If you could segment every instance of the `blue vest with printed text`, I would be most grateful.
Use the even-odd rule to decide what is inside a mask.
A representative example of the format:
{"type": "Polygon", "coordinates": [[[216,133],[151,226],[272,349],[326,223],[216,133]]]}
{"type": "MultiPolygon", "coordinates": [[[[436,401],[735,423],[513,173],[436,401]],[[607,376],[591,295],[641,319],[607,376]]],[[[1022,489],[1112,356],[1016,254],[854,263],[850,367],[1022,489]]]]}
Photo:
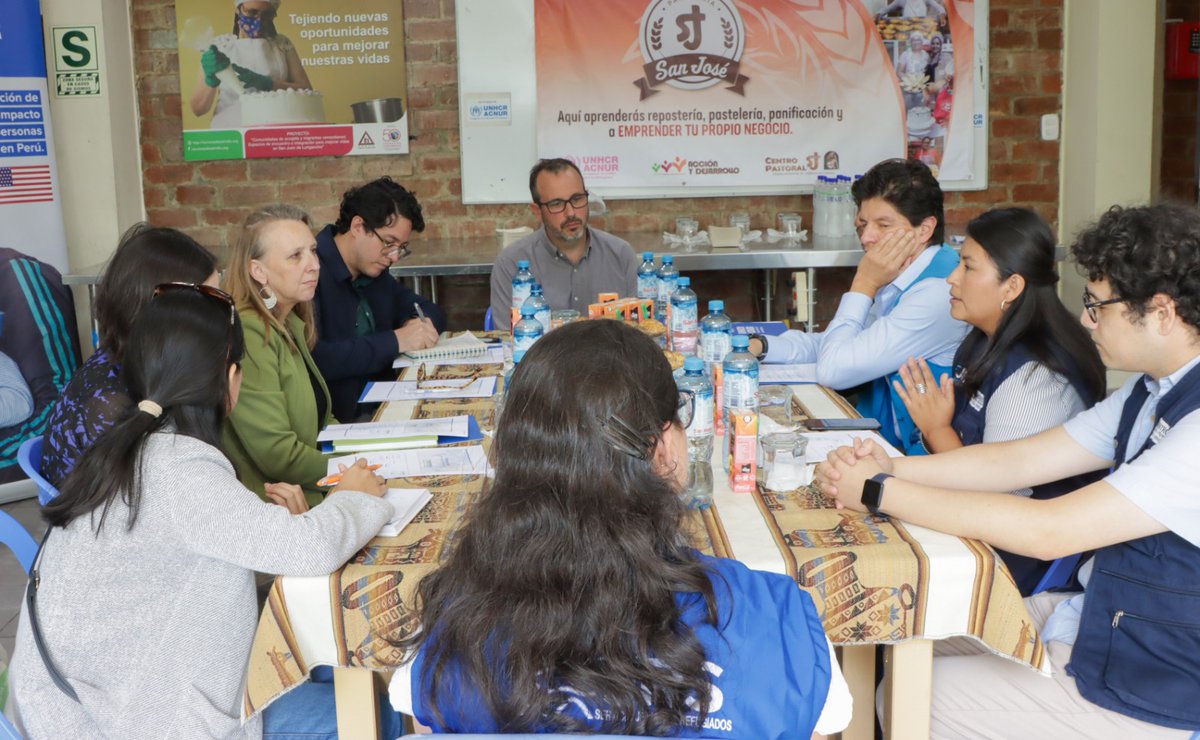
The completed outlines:
{"type": "MultiPolygon", "coordinates": [[[[908,455],[927,454],[920,439],[920,433],[903,402],[893,386],[893,381],[902,383],[898,368],[894,372],[873,381],[861,392],[856,408],[863,417],[878,419],[881,426],[880,433],[892,444],[908,455]]],[[[909,289],[926,279],[945,280],[958,265],[959,255],[947,245],[942,245],[926,268],[904,289],[884,315],[895,308],[909,289]]],[[[952,371],[952,367],[930,362],[929,367],[935,378],[952,371]]]]}
{"type": "MultiPolygon", "coordinates": [[[[1093,573],[1087,585],[1079,631],[1067,670],[1074,677],[1080,694],[1091,702],[1121,714],[1161,726],[1189,730],[1200,730],[1200,548],[1169,531],[1102,548],[1095,555],[1093,573]]],[[[1184,417],[1200,408],[1200,367],[1196,367],[1159,400],[1151,434],[1135,458],[1161,440],[1184,417]]],[[[1124,406],[1116,438],[1116,466],[1123,464],[1130,434],[1150,391],[1139,381],[1124,406]]]]}
{"type": "MultiPolygon", "coordinates": [[[[995,391],[1011,376],[1030,362],[1037,362],[1038,358],[1023,344],[1018,343],[1011,347],[1000,365],[993,367],[978,389],[969,398],[963,393],[957,393],[952,426],[965,446],[983,443],[988,405],[995,391]]],[[[1001,555],[1023,596],[1030,595],[1052,563],[1013,553],[996,548],[996,552],[1001,555]]],[[[1083,487],[1104,477],[1106,471],[1098,471],[1035,486],[1032,490],[1032,499],[1050,499],[1083,487]]],[[[1059,360],[1068,369],[1067,380],[1086,405],[1091,406],[1096,399],[1090,398],[1084,377],[1071,358],[1059,356],[1059,360]]],[[[965,343],[954,356],[955,370],[969,366],[977,357],[967,357],[965,343]]],[[[981,343],[976,352],[986,351],[986,343],[981,343]]]]}
{"type": "MultiPolygon", "coordinates": [[[[685,726],[673,730],[671,737],[773,740],[809,740],[828,696],[832,667],[824,629],[811,597],[786,576],[755,571],[735,561],[699,555],[700,561],[709,566],[720,619],[716,626],[705,623],[707,611],[703,598],[694,593],[676,593],[676,600],[682,610],[682,621],[691,628],[705,650],[707,671],[711,682],[711,698],[706,719],[701,722],[697,711],[685,718],[685,726]]],[[[437,701],[441,719],[431,710],[428,657],[423,644],[412,666],[412,697],[415,717],[438,733],[494,733],[507,731],[493,715],[478,688],[467,681],[453,661],[443,670],[437,701]]],[[[556,711],[594,732],[604,730],[606,710],[591,697],[566,685],[553,687],[562,700],[556,711]]],[[[505,675],[503,656],[497,656],[497,675],[505,675]]],[[[546,726],[533,729],[540,734],[555,729],[549,721],[546,726]]]]}

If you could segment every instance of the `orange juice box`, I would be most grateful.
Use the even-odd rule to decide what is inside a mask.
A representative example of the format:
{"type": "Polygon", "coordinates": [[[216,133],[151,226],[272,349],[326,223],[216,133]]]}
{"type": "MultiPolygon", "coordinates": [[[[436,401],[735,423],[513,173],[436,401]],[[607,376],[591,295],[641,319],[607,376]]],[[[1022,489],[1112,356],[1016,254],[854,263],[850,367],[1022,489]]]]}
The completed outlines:
{"type": "Polygon", "coordinates": [[[714,436],[724,436],[726,429],[726,425],[725,416],[723,408],[723,366],[721,362],[710,363],[711,374],[714,392],[714,436]]]}
{"type": "Polygon", "coordinates": [[[756,483],[756,465],[758,422],[758,413],[750,409],[730,409],[729,414],[727,434],[731,435],[729,473],[731,490],[736,493],[749,493],[754,491],[756,483]]]}

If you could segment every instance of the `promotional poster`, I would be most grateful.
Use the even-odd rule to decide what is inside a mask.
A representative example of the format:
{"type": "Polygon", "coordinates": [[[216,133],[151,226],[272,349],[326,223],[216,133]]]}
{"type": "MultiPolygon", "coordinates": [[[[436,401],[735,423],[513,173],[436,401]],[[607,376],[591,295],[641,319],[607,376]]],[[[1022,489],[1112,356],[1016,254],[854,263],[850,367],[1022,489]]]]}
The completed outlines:
{"type": "Polygon", "coordinates": [[[589,184],[621,187],[814,185],[819,175],[858,175],[880,160],[894,156],[922,159],[943,179],[971,179],[974,150],[974,112],[974,0],[846,0],[817,3],[788,0],[609,0],[603,3],[536,0],[537,144],[539,156],[564,156],[576,161],[589,184]]]}
{"type": "Polygon", "coordinates": [[[199,160],[337,155],[402,154],[409,151],[406,78],[402,4],[389,0],[178,0],[175,4],[178,33],[185,160],[199,160]]]}

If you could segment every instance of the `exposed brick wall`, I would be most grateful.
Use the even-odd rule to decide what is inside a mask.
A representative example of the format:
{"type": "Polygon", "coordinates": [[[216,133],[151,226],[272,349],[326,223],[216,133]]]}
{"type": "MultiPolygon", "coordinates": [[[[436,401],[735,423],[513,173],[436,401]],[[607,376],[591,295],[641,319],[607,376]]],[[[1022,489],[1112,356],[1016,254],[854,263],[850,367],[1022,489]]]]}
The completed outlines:
{"type": "MultiPolygon", "coordinates": [[[[1198,196],[1196,172],[1198,91],[1200,87],[1200,80],[1176,80],[1166,79],[1164,82],[1162,120],[1162,152],[1160,176],[1160,196],[1196,204],[1198,196]]],[[[1168,0],[1166,4],[1166,18],[1188,21],[1200,21],[1200,4],[1193,0],[1168,0]]]]}
{"type": "MultiPolygon", "coordinates": [[[[426,235],[436,237],[490,236],[497,227],[529,223],[528,206],[462,205],[458,149],[457,64],[453,0],[404,0],[411,133],[416,135],[409,156],[282,159],[185,164],[182,159],[180,97],[173,3],[169,0],[132,0],[137,84],[140,105],[147,211],[152,222],[181,228],[216,250],[231,242],[249,207],[282,199],[307,208],[319,224],[333,219],[341,192],[355,184],[387,173],[415,190],[430,216],[426,235]]],[[[1062,0],[991,0],[990,187],[985,191],[947,194],[947,219],[961,224],[992,206],[1017,204],[1032,207],[1053,223],[1057,217],[1059,143],[1039,141],[1039,116],[1061,110],[1062,0]]],[[[784,211],[811,215],[811,198],[797,196],[618,201],[611,203],[606,227],[618,231],[651,232],[672,228],[675,215],[693,212],[724,223],[732,212],[751,212],[757,225],[784,211]]],[[[751,318],[762,292],[761,278],[748,271],[694,275],[701,299],[724,297],[734,317],[751,318]]],[[[452,327],[477,326],[488,303],[486,279],[464,277],[440,281],[440,301],[449,308],[452,327]]],[[[848,281],[847,270],[819,270],[821,297],[817,318],[827,321],[848,281]]],[[[790,293],[782,276],[773,304],[784,310],[790,293]]]]}

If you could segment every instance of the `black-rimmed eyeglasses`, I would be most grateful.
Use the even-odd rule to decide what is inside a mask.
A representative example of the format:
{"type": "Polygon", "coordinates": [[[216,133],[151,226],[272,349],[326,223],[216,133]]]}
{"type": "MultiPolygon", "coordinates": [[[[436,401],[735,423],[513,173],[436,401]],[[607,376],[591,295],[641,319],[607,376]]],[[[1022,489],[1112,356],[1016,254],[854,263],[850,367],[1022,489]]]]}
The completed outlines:
{"type": "Polygon", "coordinates": [[[376,231],[371,230],[371,234],[382,243],[382,254],[389,259],[404,259],[410,256],[411,251],[407,242],[403,243],[392,240],[386,239],[376,231]]]}
{"type": "Polygon", "coordinates": [[[1124,302],[1126,299],[1119,297],[1114,297],[1107,299],[1096,299],[1085,289],[1083,293],[1083,306],[1087,313],[1089,320],[1093,323],[1098,323],[1099,317],[1099,313],[1097,309],[1106,305],[1124,302]]]}
{"type": "Polygon", "coordinates": [[[585,191],[573,195],[568,199],[559,199],[543,202],[538,202],[539,206],[543,207],[550,213],[556,214],[564,211],[567,204],[576,210],[584,208],[589,203],[589,193],[585,191]]]}

